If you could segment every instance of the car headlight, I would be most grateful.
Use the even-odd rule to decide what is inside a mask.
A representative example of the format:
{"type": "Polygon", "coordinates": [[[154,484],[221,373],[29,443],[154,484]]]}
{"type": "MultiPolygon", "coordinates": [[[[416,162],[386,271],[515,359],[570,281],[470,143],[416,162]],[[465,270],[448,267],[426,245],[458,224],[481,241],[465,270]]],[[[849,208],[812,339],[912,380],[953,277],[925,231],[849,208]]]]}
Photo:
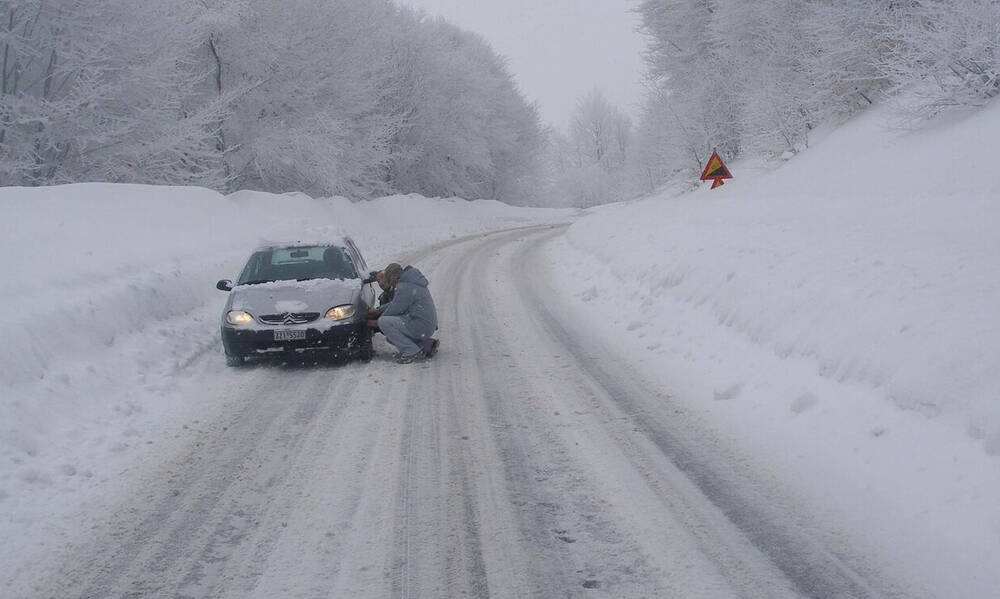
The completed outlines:
{"type": "Polygon", "coordinates": [[[336,321],[343,320],[352,317],[355,313],[355,309],[353,305],[342,305],[329,309],[325,316],[328,319],[336,321]]]}
{"type": "Polygon", "coordinates": [[[254,320],[251,314],[242,310],[232,310],[227,313],[226,318],[227,323],[236,326],[251,324],[254,320]]]}

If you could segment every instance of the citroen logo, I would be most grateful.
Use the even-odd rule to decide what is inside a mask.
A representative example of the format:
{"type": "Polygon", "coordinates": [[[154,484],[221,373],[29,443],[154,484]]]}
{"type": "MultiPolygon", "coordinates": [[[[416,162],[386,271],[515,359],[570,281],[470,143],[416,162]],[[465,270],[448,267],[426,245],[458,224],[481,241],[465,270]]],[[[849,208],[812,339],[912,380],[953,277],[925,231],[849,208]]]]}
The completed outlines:
{"type": "Polygon", "coordinates": [[[296,319],[295,318],[291,313],[285,313],[283,316],[283,324],[289,325],[291,324],[295,324],[296,319]]]}

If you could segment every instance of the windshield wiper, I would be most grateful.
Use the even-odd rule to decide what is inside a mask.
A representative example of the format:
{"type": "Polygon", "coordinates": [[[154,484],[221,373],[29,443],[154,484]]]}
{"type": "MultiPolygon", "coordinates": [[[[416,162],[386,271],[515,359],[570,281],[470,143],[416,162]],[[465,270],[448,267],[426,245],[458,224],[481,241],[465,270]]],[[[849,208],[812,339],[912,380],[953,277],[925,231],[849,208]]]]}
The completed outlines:
{"type": "Polygon", "coordinates": [[[239,283],[239,285],[250,285],[261,284],[265,283],[274,282],[274,280],[270,279],[262,279],[260,280],[255,280],[243,282],[239,283]]]}

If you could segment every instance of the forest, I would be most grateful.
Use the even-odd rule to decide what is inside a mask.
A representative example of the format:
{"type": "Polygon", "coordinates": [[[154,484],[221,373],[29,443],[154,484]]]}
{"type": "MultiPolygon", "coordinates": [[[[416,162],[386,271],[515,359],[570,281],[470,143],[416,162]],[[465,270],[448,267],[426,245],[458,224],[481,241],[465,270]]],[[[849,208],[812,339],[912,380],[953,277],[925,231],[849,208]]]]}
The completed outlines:
{"type": "Polygon", "coordinates": [[[502,59],[479,36],[383,0],[159,0],[153,3],[130,0],[5,0],[0,3],[0,184],[28,186],[95,181],[204,186],[221,191],[244,189],[359,198],[398,193],[497,199],[520,204],[534,191],[537,158],[543,139],[536,108],[522,97],[502,59]]]}
{"type": "Polygon", "coordinates": [[[816,130],[836,125],[875,102],[899,102],[900,126],[909,126],[956,108],[982,105],[1000,93],[1000,3],[992,0],[646,0],[622,6],[638,13],[647,42],[644,100],[638,108],[613,106],[599,88],[580,99],[565,131],[541,123],[536,106],[523,96],[504,60],[481,36],[386,0],[163,0],[153,3],[130,0],[3,0],[0,4],[0,185],[34,186],[86,181],[127,182],[203,186],[225,192],[244,189],[367,198],[397,193],[498,200],[518,204],[583,207],[641,196],[672,182],[693,182],[713,148],[731,160],[751,155],[780,161],[807,148],[816,130]]]}

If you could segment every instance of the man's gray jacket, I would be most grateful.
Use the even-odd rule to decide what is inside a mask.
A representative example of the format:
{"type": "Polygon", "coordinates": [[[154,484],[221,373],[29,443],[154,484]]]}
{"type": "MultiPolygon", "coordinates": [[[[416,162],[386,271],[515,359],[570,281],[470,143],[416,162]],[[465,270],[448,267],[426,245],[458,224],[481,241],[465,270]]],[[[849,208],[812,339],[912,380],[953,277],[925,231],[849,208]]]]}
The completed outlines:
{"type": "Polygon", "coordinates": [[[435,305],[428,289],[428,281],[419,270],[411,266],[407,266],[403,271],[396,285],[392,301],[381,311],[381,316],[401,316],[407,321],[407,328],[409,332],[422,338],[430,338],[437,329],[437,317],[435,305]]]}

